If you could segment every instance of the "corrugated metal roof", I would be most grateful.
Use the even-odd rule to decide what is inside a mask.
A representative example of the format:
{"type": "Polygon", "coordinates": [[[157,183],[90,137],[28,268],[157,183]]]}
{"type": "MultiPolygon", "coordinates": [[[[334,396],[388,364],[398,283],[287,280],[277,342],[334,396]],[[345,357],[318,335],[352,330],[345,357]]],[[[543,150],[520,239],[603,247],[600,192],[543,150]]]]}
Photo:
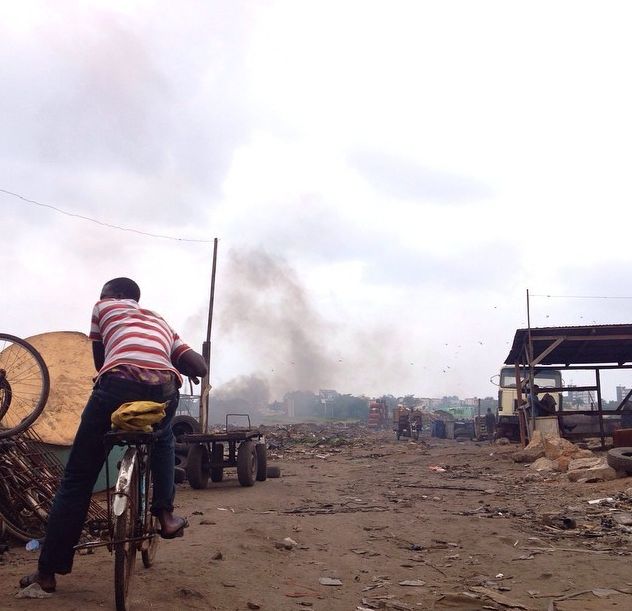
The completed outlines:
{"type": "MultiPolygon", "coordinates": [[[[632,362],[632,324],[617,324],[615,325],[598,325],[531,328],[531,334],[535,356],[540,355],[558,339],[562,339],[561,343],[549,352],[539,363],[543,365],[560,365],[609,364],[620,365],[632,362]]],[[[524,362],[524,348],[528,342],[528,329],[517,329],[512,347],[505,363],[509,365],[524,362]]]]}

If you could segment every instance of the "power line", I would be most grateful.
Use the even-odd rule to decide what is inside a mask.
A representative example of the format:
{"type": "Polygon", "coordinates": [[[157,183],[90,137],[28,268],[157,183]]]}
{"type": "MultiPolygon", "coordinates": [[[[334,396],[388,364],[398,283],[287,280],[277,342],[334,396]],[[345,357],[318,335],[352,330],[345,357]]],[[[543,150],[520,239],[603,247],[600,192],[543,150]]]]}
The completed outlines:
{"type": "Polygon", "coordinates": [[[186,242],[205,243],[212,243],[213,240],[186,238],[168,235],[147,232],[133,228],[120,226],[83,215],[66,211],[53,205],[39,202],[25,197],[19,194],[0,188],[0,192],[17,198],[23,202],[52,210],[63,215],[91,222],[97,225],[150,237],[186,242]]]}
{"type": "Polygon", "coordinates": [[[576,299],[619,299],[626,300],[632,299],[632,297],[622,296],[592,296],[570,295],[562,295],[540,294],[531,294],[531,297],[557,298],[576,299]]]}

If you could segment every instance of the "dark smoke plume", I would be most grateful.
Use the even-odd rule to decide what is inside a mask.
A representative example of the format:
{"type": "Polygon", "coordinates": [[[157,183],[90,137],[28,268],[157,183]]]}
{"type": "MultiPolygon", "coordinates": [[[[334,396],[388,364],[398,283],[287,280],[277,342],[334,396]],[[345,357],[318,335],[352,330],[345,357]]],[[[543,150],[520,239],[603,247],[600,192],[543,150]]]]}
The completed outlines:
{"type": "Polygon", "coordinates": [[[268,381],[271,392],[276,398],[289,390],[317,390],[321,387],[330,387],[335,370],[332,359],[325,348],[334,331],[333,325],[326,322],[314,309],[296,271],[284,260],[261,250],[246,251],[230,251],[227,267],[227,287],[222,296],[223,305],[220,317],[220,324],[224,333],[247,346],[269,370],[262,374],[268,381]]]}

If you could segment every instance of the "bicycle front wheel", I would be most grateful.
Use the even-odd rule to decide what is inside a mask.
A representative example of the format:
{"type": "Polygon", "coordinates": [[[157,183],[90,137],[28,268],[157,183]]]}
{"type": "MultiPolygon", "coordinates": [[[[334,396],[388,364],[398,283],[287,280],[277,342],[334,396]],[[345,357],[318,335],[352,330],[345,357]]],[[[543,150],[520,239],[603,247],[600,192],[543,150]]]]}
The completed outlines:
{"type": "Polygon", "coordinates": [[[38,418],[44,408],[48,397],[50,385],[48,370],[43,359],[37,350],[26,341],[14,336],[0,333],[0,438],[5,438],[24,431],[38,418]]]}
{"type": "Polygon", "coordinates": [[[121,462],[121,474],[125,471],[127,476],[124,486],[119,487],[117,482],[116,493],[127,500],[124,511],[119,515],[114,517],[115,523],[115,539],[114,544],[115,566],[115,598],[117,611],[127,611],[130,586],[134,571],[138,543],[136,539],[139,535],[139,513],[138,509],[140,480],[139,475],[140,466],[137,451],[131,447],[126,452],[121,462]]]}

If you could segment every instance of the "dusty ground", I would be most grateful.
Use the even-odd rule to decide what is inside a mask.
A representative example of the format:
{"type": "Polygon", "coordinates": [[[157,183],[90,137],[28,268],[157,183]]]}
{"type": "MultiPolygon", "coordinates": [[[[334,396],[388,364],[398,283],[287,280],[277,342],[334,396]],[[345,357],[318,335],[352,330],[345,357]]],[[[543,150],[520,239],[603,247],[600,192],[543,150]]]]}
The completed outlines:
{"type": "MultiPolygon", "coordinates": [[[[622,491],[632,485],[631,478],[596,484],[570,484],[562,474],[545,478],[508,459],[515,447],[425,438],[418,442],[396,441],[391,433],[366,433],[358,437],[330,436],[320,447],[304,438],[302,443],[282,443],[271,462],[282,467],[282,477],[242,489],[231,471],[224,482],[199,491],[180,485],[177,500],[179,512],[190,517],[191,526],[183,539],[162,542],[155,567],[147,570],[138,565],[132,596],[135,609],[297,610],[416,609],[494,609],[573,610],[632,609],[632,576],[629,569],[630,535],[611,518],[632,505],[622,491]],[[577,528],[562,530],[560,516],[575,518],[577,528]],[[616,497],[611,504],[591,505],[586,501],[606,496],[616,497]],[[287,536],[299,544],[290,550],[276,546],[287,536]],[[318,583],[321,577],[340,579],[342,586],[328,586],[318,583]],[[583,591],[587,593],[555,603],[551,601],[583,591]],[[417,585],[400,585],[409,580],[417,585]],[[445,471],[430,469],[440,465],[445,471]]],[[[33,567],[37,557],[20,546],[12,548],[0,562],[0,610],[35,608],[45,611],[97,609],[113,609],[113,560],[106,550],[78,557],[73,575],[59,578],[57,592],[50,600],[15,600],[18,578],[33,567]]]]}

